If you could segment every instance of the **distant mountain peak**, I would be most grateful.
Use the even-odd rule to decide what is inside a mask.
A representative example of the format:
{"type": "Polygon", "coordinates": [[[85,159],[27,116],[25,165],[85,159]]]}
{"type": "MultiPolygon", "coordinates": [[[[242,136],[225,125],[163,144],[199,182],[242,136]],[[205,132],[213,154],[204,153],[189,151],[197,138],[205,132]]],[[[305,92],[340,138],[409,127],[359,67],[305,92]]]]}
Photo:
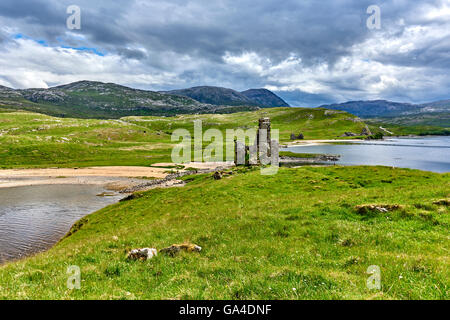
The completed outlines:
{"type": "Polygon", "coordinates": [[[198,86],[190,88],[168,91],[164,93],[179,95],[189,97],[203,103],[218,105],[245,106],[256,106],[264,108],[275,107],[289,107],[289,105],[283,100],[272,92],[266,89],[252,89],[241,92],[228,88],[212,86],[198,86]]]}
{"type": "Polygon", "coordinates": [[[255,89],[249,89],[241,92],[241,93],[248,92],[246,93],[253,92],[266,92],[271,93],[271,91],[265,88],[253,88],[255,89]]]}
{"type": "Polygon", "coordinates": [[[200,102],[215,105],[229,105],[233,106],[244,105],[256,105],[256,104],[239,92],[231,89],[219,87],[211,86],[198,86],[190,88],[175,90],[164,92],[167,94],[171,94],[183,96],[191,98],[200,102]]]}
{"type": "Polygon", "coordinates": [[[83,80],[67,84],[53,87],[49,88],[50,89],[54,89],[75,90],[97,89],[114,88],[119,88],[133,90],[135,89],[113,83],[106,83],[98,81],[93,81],[83,80]]]}
{"type": "Polygon", "coordinates": [[[443,112],[450,112],[450,100],[446,100],[422,104],[416,104],[395,102],[384,100],[370,100],[366,101],[350,101],[346,102],[319,106],[325,108],[345,111],[364,118],[379,117],[392,117],[432,112],[438,113],[443,112]]]}
{"type": "Polygon", "coordinates": [[[262,107],[289,107],[291,106],[281,98],[268,89],[262,88],[257,89],[251,89],[241,92],[245,96],[255,102],[262,107]]]}
{"type": "Polygon", "coordinates": [[[0,91],[13,91],[14,89],[4,86],[0,85],[0,91]]]}

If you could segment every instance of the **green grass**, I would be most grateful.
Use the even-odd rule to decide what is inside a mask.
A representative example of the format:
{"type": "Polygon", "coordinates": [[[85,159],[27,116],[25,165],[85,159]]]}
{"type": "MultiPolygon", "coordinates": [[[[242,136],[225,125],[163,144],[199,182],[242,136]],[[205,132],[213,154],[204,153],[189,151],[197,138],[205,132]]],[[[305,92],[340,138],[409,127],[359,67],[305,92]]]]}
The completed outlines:
{"type": "Polygon", "coordinates": [[[149,131],[145,128],[118,120],[99,120],[67,119],[55,118],[35,113],[15,112],[13,113],[0,113],[0,168],[31,167],[76,167],[114,165],[148,165],[158,162],[166,162],[170,160],[170,153],[172,146],[170,138],[167,134],[149,131]]]}
{"type": "MultiPolygon", "coordinates": [[[[0,299],[281,299],[449,299],[449,208],[432,202],[450,197],[450,174],[438,174],[414,170],[379,167],[304,167],[296,169],[281,168],[275,176],[264,176],[256,169],[241,167],[232,175],[217,181],[208,174],[183,177],[189,183],[183,188],[157,189],[142,193],[135,199],[110,206],[77,222],[67,237],[47,252],[0,267],[0,299]],[[183,253],[175,257],[160,256],[147,262],[134,262],[126,260],[126,253],[133,248],[146,247],[162,248],[188,240],[203,247],[202,253],[183,253]],[[386,213],[359,214],[353,207],[361,204],[399,204],[402,209],[386,213]],[[366,288],[367,268],[371,265],[381,266],[382,291],[372,291],[366,288]],[[67,266],[80,265],[82,273],[82,289],[72,291],[67,289],[67,266]]],[[[260,117],[271,117],[273,129],[279,129],[281,143],[288,141],[291,133],[303,133],[306,139],[336,139],[345,132],[360,132],[365,125],[350,114],[320,109],[276,108],[225,115],[186,115],[174,117],[128,117],[118,120],[66,119],[26,112],[14,112],[0,109],[0,168],[51,167],[74,167],[112,165],[152,165],[159,162],[169,162],[173,143],[170,138],[174,129],[184,128],[193,133],[193,120],[202,120],[204,130],[212,128],[222,130],[255,128],[260,117]]]]}
{"type": "Polygon", "coordinates": [[[360,122],[354,122],[354,116],[342,112],[336,113],[321,109],[285,108],[275,108],[256,111],[222,115],[185,115],[174,117],[129,117],[118,120],[104,120],[56,118],[40,114],[25,112],[0,112],[0,168],[49,167],[76,167],[118,165],[132,166],[131,165],[147,166],[160,162],[170,162],[172,148],[171,135],[174,130],[180,128],[188,129],[193,134],[193,120],[202,120],[204,131],[211,128],[219,129],[225,134],[226,129],[246,129],[256,127],[260,117],[269,116],[272,120],[272,129],[279,129],[281,142],[288,141],[291,133],[303,132],[306,139],[328,139],[337,137],[346,131],[360,132],[364,124],[360,122]]]}
{"type": "Polygon", "coordinates": [[[286,151],[280,151],[279,154],[279,156],[284,157],[303,158],[316,158],[320,156],[322,154],[306,153],[297,153],[286,151]]]}
{"type": "Polygon", "coordinates": [[[379,132],[387,136],[391,135],[385,131],[380,129],[380,126],[391,132],[396,136],[411,135],[425,136],[426,135],[450,135],[450,115],[445,113],[441,114],[423,114],[414,116],[387,118],[380,118],[366,119],[364,120],[369,126],[373,133],[379,132]]]}
{"type": "Polygon", "coordinates": [[[272,129],[278,129],[280,133],[280,142],[289,142],[291,133],[304,133],[304,139],[328,139],[339,138],[345,131],[360,132],[364,128],[365,124],[356,120],[356,116],[343,112],[339,112],[318,108],[271,108],[256,111],[235,113],[225,115],[221,114],[197,115],[184,115],[170,118],[152,117],[125,117],[123,120],[154,130],[170,133],[176,128],[184,128],[193,133],[193,120],[201,120],[204,130],[212,128],[221,130],[223,133],[227,129],[243,129],[256,128],[258,124],[258,119],[265,117],[271,118],[272,129]]]}
{"type": "Polygon", "coordinates": [[[139,198],[110,206],[81,220],[70,235],[49,251],[24,260],[0,267],[0,298],[9,299],[294,299],[449,299],[450,266],[448,233],[450,221],[448,207],[432,204],[436,200],[450,197],[450,174],[438,174],[413,170],[378,167],[304,167],[296,169],[281,168],[278,174],[264,177],[257,169],[238,168],[235,174],[217,181],[208,174],[196,176],[183,188],[155,189],[144,193],[139,198]],[[147,262],[127,261],[126,254],[130,249],[142,247],[162,248],[188,240],[203,247],[202,253],[185,253],[172,257],[161,255],[147,262]],[[404,209],[386,213],[359,214],[353,207],[361,204],[400,204],[404,209]],[[82,281],[81,290],[68,290],[66,269],[70,264],[81,267],[82,281]],[[366,289],[367,267],[377,264],[381,269],[381,291],[366,289]]]}

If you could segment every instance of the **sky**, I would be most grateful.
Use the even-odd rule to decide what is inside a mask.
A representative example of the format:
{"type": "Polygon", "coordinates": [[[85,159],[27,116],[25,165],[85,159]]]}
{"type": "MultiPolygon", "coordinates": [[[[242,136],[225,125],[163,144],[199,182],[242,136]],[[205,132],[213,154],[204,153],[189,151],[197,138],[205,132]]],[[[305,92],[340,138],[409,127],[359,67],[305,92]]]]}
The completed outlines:
{"type": "Polygon", "coordinates": [[[266,88],[275,92],[293,106],[312,106],[343,101],[383,99],[404,102],[420,103],[450,98],[450,0],[411,1],[401,0],[384,1],[368,0],[257,0],[147,0],[96,0],[0,0],[0,85],[15,88],[44,88],[81,80],[109,82],[147,90],[166,90],[205,85],[226,87],[241,91],[251,88],[266,88]],[[80,7],[80,29],[67,28],[67,20],[72,15],[66,11],[71,4],[80,7]],[[367,9],[372,6],[379,8],[379,17],[371,10],[367,9]]]}

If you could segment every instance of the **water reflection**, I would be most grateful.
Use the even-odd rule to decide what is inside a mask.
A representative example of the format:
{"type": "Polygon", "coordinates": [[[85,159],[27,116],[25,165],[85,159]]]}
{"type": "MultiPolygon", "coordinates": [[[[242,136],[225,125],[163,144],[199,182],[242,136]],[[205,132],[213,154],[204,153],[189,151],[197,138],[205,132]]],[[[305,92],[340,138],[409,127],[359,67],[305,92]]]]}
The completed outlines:
{"type": "Polygon", "coordinates": [[[450,172],[450,136],[444,137],[403,138],[395,138],[379,141],[374,141],[354,142],[347,144],[337,144],[306,146],[298,146],[290,147],[284,150],[301,153],[316,153],[339,154],[341,157],[337,164],[348,165],[381,165],[417,169],[442,173],[446,172],[450,172]]]}
{"type": "Polygon", "coordinates": [[[17,259],[49,248],[65,235],[72,225],[78,220],[84,216],[119,200],[124,195],[117,195],[109,197],[101,197],[95,196],[105,191],[102,187],[87,185],[49,185],[45,186],[32,186],[0,189],[0,263],[10,260],[17,259]]]}

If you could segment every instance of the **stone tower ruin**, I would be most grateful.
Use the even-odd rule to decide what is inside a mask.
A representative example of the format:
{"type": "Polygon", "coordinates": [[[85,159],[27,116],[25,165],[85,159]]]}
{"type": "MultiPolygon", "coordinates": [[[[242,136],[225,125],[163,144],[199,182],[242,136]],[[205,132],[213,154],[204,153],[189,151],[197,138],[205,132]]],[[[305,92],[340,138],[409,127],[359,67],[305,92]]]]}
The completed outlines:
{"type": "Polygon", "coordinates": [[[240,142],[235,140],[235,155],[234,159],[235,165],[244,164],[248,165],[269,164],[272,153],[271,126],[270,118],[266,117],[259,119],[258,129],[256,133],[256,137],[254,145],[250,146],[246,146],[245,143],[240,142]]]}

